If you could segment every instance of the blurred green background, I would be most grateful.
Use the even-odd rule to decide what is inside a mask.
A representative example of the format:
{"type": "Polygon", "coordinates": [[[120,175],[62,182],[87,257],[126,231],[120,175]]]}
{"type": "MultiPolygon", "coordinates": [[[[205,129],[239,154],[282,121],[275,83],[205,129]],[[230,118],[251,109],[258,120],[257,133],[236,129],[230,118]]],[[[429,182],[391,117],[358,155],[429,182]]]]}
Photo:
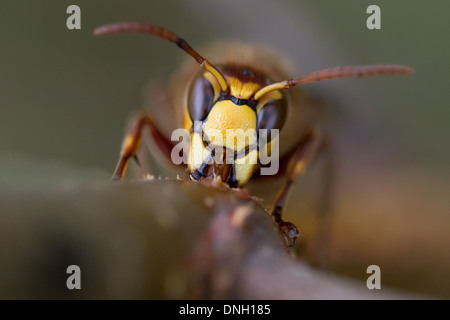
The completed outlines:
{"type": "MultiPolygon", "coordinates": [[[[450,172],[449,124],[450,100],[448,85],[450,46],[449,1],[332,1],[267,1],[186,1],[113,1],[99,0],[55,1],[5,0],[0,3],[0,189],[69,184],[74,181],[107,180],[114,169],[127,119],[144,106],[143,89],[150,80],[167,81],[186,56],[171,44],[157,39],[135,35],[94,38],[91,30],[102,24],[119,21],[143,21],[162,25],[175,31],[197,48],[217,40],[230,40],[254,43],[274,48],[293,64],[292,75],[298,75],[328,67],[353,64],[399,63],[415,68],[414,76],[336,80],[312,85],[306,88],[328,100],[328,122],[338,159],[336,206],[338,226],[336,233],[334,267],[344,273],[354,274],[348,264],[364,245],[370,246],[382,232],[385,236],[378,248],[391,247],[389,255],[377,254],[377,249],[367,254],[373,261],[359,260],[355,265],[377,264],[376,257],[397,266],[404,262],[405,279],[393,273],[387,283],[421,292],[450,296],[448,287],[449,245],[448,226],[450,222],[448,197],[450,172]],[[66,9],[71,3],[81,6],[82,30],[66,29],[66,9]],[[371,3],[381,6],[382,30],[366,29],[366,9],[371,3]],[[443,282],[435,280],[442,276],[448,279],[443,282]],[[370,238],[372,242],[354,240],[370,238]],[[418,283],[415,275],[425,279],[418,283]]],[[[293,200],[290,208],[303,208],[299,200],[293,200]]]]}
{"type": "MultiPolygon", "coordinates": [[[[66,27],[66,6],[76,2],[64,1],[22,1],[2,1],[0,11],[2,48],[0,52],[1,90],[0,144],[2,151],[63,161],[83,166],[103,168],[109,172],[113,169],[123,131],[126,117],[142,107],[141,90],[149,80],[162,77],[166,79],[186,56],[172,45],[159,40],[139,36],[93,37],[91,33],[96,26],[115,21],[148,21],[166,26],[180,33],[197,47],[214,40],[230,39],[265,44],[286,53],[286,57],[297,65],[297,74],[336,65],[372,63],[401,63],[415,67],[416,75],[408,79],[389,78],[358,81],[358,99],[368,106],[370,101],[384,101],[373,109],[353,110],[356,119],[368,113],[376,124],[364,134],[378,134],[401,150],[399,154],[407,160],[421,161],[447,167],[450,155],[450,149],[443,145],[443,139],[450,134],[448,123],[449,110],[448,71],[449,42],[447,38],[450,26],[446,15],[450,7],[449,1],[435,1],[431,4],[423,1],[376,1],[382,10],[382,30],[371,31],[366,28],[366,8],[372,1],[298,1],[264,2],[214,1],[77,1],[82,11],[82,30],[69,31],[66,27]]],[[[339,92],[352,79],[322,84],[339,92]]]]}

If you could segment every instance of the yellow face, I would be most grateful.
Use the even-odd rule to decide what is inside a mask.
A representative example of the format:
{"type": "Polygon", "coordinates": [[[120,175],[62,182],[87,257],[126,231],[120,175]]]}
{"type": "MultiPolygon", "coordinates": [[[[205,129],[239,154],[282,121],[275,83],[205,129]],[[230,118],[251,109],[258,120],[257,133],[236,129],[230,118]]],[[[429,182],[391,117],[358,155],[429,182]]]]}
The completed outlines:
{"type": "MultiPolygon", "coordinates": [[[[285,102],[282,94],[277,90],[256,101],[252,96],[265,84],[252,73],[254,79],[250,77],[240,76],[240,71],[246,74],[250,73],[248,69],[243,68],[227,73],[226,70],[222,71],[226,77],[228,88],[227,92],[222,91],[216,79],[208,72],[203,72],[193,81],[188,98],[188,106],[185,121],[185,128],[192,130],[190,150],[188,157],[188,165],[191,176],[194,180],[220,178],[232,187],[240,187],[246,184],[258,167],[259,152],[258,129],[263,129],[267,121],[267,116],[277,117],[285,114],[284,109],[276,113],[273,101],[285,102]],[[269,105],[268,112],[263,112],[265,105],[269,105]]],[[[285,120],[275,121],[271,118],[270,125],[279,124],[285,120]]]]}

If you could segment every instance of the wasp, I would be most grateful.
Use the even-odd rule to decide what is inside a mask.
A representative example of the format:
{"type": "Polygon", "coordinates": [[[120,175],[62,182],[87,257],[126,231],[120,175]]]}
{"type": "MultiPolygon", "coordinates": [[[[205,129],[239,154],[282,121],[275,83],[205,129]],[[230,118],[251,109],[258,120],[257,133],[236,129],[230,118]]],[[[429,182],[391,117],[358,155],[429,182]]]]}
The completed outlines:
{"type": "MultiPolygon", "coordinates": [[[[213,64],[190,46],[185,40],[166,28],[152,24],[122,22],[102,26],[94,30],[94,36],[121,33],[142,33],[158,37],[175,44],[195,60],[201,68],[194,70],[178,84],[177,89],[181,94],[171,107],[181,109],[183,114],[177,125],[187,130],[190,140],[187,152],[187,168],[191,180],[205,181],[218,180],[232,188],[243,188],[253,176],[265,177],[258,171],[268,165],[262,161],[263,149],[268,156],[276,152],[279,157],[280,170],[286,177],[284,185],[275,198],[271,211],[272,216],[289,246],[294,245],[299,234],[295,225],[282,219],[282,213],[289,191],[294,183],[305,171],[308,165],[314,158],[324,141],[322,133],[306,111],[308,102],[302,90],[286,90],[293,87],[313,82],[337,78],[362,77],[412,73],[412,69],[405,66],[388,64],[384,65],[346,66],[325,69],[307,74],[298,78],[291,78],[279,59],[262,49],[245,46],[222,47],[217,53],[213,64]],[[260,139],[261,132],[265,132],[264,139],[260,139]]],[[[118,163],[113,176],[113,180],[123,180],[129,160],[134,157],[138,162],[136,154],[140,146],[144,128],[148,128],[156,146],[170,162],[174,143],[163,134],[152,116],[147,113],[142,113],[127,132],[123,142],[118,163]]]]}

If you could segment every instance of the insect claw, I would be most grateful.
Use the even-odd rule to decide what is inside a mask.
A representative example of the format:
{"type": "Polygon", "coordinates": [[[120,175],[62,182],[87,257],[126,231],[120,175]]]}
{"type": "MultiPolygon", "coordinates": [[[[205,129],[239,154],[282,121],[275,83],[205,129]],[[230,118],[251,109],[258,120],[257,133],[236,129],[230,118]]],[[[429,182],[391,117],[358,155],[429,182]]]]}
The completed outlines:
{"type": "Polygon", "coordinates": [[[138,158],[137,155],[134,155],[133,158],[136,162],[139,167],[141,166],[138,158]]]}
{"type": "Polygon", "coordinates": [[[289,222],[282,222],[280,225],[280,230],[285,237],[289,247],[290,247],[294,246],[297,242],[297,238],[299,234],[298,230],[295,225],[289,222]]]}
{"type": "Polygon", "coordinates": [[[118,175],[116,174],[115,173],[111,179],[112,182],[121,182],[121,177],[118,175]]]}

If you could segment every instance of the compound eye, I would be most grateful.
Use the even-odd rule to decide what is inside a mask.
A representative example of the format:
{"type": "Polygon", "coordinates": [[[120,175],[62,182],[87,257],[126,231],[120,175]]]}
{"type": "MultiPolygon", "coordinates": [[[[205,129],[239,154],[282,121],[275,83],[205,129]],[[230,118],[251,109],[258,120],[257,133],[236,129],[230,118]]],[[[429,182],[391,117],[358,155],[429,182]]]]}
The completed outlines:
{"type": "Polygon", "coordinates": [[[271,129],[276,129],[281,130],[285,122],[287,113],[287,102],[285,98],[273,100],[267,102],[261,109],[258,114],[258,129],[267,129],[267,142],[271,141],[272,137],[271,133],[271,129]]]}
{"type": "Polygon", "coordinates": [[[202,121],[205,119],[212,107],[214,102],[214,90],[210,82],[203,75],[202,73],[194,79],[189,90],[188,99],[188,110],[190,117],[192,121],[202,121]]]}

